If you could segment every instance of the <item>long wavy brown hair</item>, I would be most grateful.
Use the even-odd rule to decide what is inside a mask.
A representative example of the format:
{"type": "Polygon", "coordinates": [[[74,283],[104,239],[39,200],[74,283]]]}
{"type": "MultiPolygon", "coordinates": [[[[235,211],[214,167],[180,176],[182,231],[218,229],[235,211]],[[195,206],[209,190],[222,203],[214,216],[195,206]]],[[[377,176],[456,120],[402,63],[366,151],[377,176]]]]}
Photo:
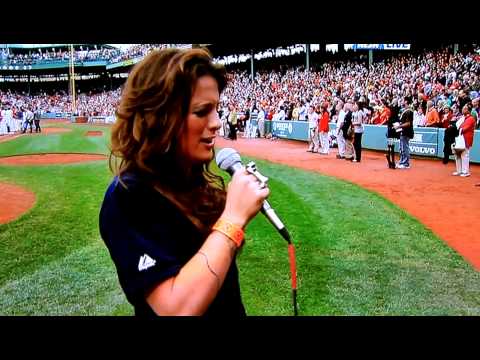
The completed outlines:
{"type": "Polygon", "coordinates": [[[132,172],[140,175],[156,190],[173,202],[193,223],[202,233],[207,234],[210,228],[220,215],[225,205],[225,185],[223,179],[211,171],[209,163],[193,165],[186,163],[180,151],[179,142],[184,131],[192,95],[198,79],[206,75],[212,76],[217,82],[220,94],[225,87],[227,81],[225,67],[212,63],[212,57],[206,50],[200,49],[181,50],[177,49],[165,49],[152,52],[133,68],[126,82],[116,114],[116,121],[112,129],[111,140],[110,169],[121,179],[121,175],[126,172],[132,172]]]}

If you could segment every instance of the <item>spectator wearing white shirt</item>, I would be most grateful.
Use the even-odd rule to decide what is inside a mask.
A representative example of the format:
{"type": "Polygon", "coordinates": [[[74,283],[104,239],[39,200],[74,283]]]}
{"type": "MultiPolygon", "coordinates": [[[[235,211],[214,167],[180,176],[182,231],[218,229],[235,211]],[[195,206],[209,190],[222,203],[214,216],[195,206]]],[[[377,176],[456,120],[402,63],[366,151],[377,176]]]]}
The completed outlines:
{"type": "Polygon", "coordinates": [[[257,106],[258,105],[254,104],[250,112],[251,113],[250,118],[248,122],[248,132],[247,137],[252,138],[256,138],[257,131],[258,127],[259,126],[254,124],[258,124],[258,111],[257,106]]]}
{"type": "Polygon", "coordinates": [[[220,118],[221,126],[219,130],[219,136],[221,136],[225,138],[227,138],[228,134],[228,124],[227,119],[229,114],[229,110],[228,107],[224,107],[220,112],[221,114],[220,118]]]}
{"type": "Polygon", "coordinates": [[[13,112],[10,106],[8,106],[4,114],[4,118],[9,129],[9,132],[14,133],[20,130],[17,120],[13,118],[13,112]]]}
{"type": "Polygon", "coordinates": [[[346,112],[345,111],[345,104],[340,100],[336,107],[337,113],[338,111],[338,116],[336,126],[336,134],[338,149],[337,159],[344,159],[345,157],[345,140],[343,134],[342,128],[346,112]]]}
{"type": "Polygon", "coordinates": [[[31,110],[27,108],[23,113],[23,121],[24,121],[22,133],[25,133],[28,127],[29,125],[30,127],[30,133],[34,132],[33,131],[33,121],[34,115],[32,111],[29,111],[31,110]]]}
{"type": "Polygon", "coordinates": [[[351,100],[348,100],[345,104],[344,108],[345,112],[345,115],[342,128],[343,136],[345,140],[345,160],[350,161],[354,159],[354,153],[353,140],[354,138],[352,126],[353,113],[352,110],[353,105],[351,100]]]}
{"type": "Polygon", "coordinates": [[[299,110],[299,116],[298,120],[301,121],[306,121],[307,119],[307,108],[303,102],[302,102],[300,107],[299,110]]]}
{"type": "Polygon", "coordinates": [[[265,137],[265,112],[262,105],[261,107],[260,105],[257,120],[258,118],[258,128],[261,139],[265,137]]]}
{"type": "Polygon", "coordinates": [[[283,104],[281,107],[280,105],[280,109],[277,116],[277,120],[283,121],[284,120],[285,120],[286,115],[283,104]]]}
{"type": "Polygon", "coordinates": [[[352,123],[354,130],[354,141],[353,145],[355,150],[353,162],[361,162],[362,142],[362,138],[364,130],[363,124],[365,116],[363,109],[361,110],[357,101],[353,106],[352,123]]]}
{"type": "Polygon", "coordinates": [[[421,104],[419,104],[414,112],[413,125],[415,127],[424,127],[425,125],[426,118],[424,114],[423,115],[423,110],[421,104]]]}
{"type": "Polygon", "coordinates": [[[317,153],[318,151],[319,144],[318,133],[318,123],[319,117],[317,113],[315,112],[314,107],[315,106],[311,105],[310,104],[308,112],[309,132],[309,144],[307,152],[317,153]]]}
{"type": "Polygon", "coordinates": [[[5,110],[1,109],[0,116],[0,135],[7,135],[8,133],[8,131],[5,116],[5,110]]]}

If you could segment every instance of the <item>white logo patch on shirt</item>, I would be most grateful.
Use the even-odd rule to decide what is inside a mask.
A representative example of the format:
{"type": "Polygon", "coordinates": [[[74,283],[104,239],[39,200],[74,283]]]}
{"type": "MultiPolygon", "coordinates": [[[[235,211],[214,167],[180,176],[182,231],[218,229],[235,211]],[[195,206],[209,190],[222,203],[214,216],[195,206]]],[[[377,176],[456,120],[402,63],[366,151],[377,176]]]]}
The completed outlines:
{"type": "Polygon", "coordinates": [[[141,256],[139,261],[138,268],[139,271],[145,270],[155,265],[156,264],[156,260],[152,259],[151,257],[146,254],[142,255],[144,256],[141,256]]]}

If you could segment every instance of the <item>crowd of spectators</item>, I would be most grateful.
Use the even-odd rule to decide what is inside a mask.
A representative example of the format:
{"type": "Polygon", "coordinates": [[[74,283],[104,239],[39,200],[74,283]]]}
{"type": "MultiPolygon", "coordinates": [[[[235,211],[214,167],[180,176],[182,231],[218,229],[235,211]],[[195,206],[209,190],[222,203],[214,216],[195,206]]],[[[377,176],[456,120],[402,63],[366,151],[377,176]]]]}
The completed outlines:
{"type": "MultiPolygon", "coordinates": [[[[7,108],[11,108],[14,114],[23,107],[27,107],[33,109],[39,108],[43,113],[72,113],[72,104],[71,97],[65,92],[61,92],[51,95],[43,94],[39,94],[31,96],[21,93],[4,92],[0,91],[0,105],[2,109],[7,108]]],[[[81,93],[76,99],[76,107],[75,114],[81,116],[109,116],[114,115],[120,98],[121,88],[115,90],[96,93],[91,92],[87,93],[81,93]]]]}
{"type": "Polygon", "coordinates": [[[415,125],[443,127],[443,116],[451,111],[452,116],[461,115],[461,109],[465,103],[472,101],[474,106],[478,107],[480,84],[480,56],[477,51],[453,55],[446,49],[413,55],[407,54],[393,56],[370,66],[364,62],[343,62],[325,63],[316,70],[307,72],[303,67],[292,68],[285,71],[260,72],[256,74],[253,83],[247,71],[230,73],[230,81],[221,98],[221,108],[227,110],[232,107],[239,113],[261,108],[265,111],[267,121],[281,117],[290,120],[306,120],[306,113],[309,105],[317,106],[327,101],[330,118],[334,120],[336,103],[350,100],[359,103],[366,115],[364,123],[385,124],[389,116],[398,115],[401,100],[406,96],[411,98],[415,111],[415,125]]]}
{"type": "MultiPolygon", "coordinates": [[[[265,119],[307,120],[307,112],[310,105],[316,107],[326,103],[331,121],[335,121],[336,105],[340,102],[352,101],[357,102],[365,113],[365,123],[376,124],[385,124],[390,116],[395,116],[398,112],[401,100],[406,96],[411,98],[415,112],[414,122],[415,126],[429,126],[444,127],[443,119],[461,115],[461,109],[465,103],[471,102],[474,109],[478,109],[480,89],[480,55],[476,52],[451,54],[446,48],[433,52],[426,52],[419,54],[402,54],[374,63],[370,67],[367,63],[349,61],[324,63],[315,70],[306,70],[302,67],[285,69],[281,71],[265,71],[257,72],[252,83],[249,72],[232,72],[228,74],[230,80],[220,99],[220,107],[226,114],[233,108],[239,115],[261,108],[265,114],[265,119]]],[[[14,108],[24,104],[41,107],[44,112],[71,112],[71,98],[63,91],[53,95],[40,94],[32,96],[16,93],[4,93],[0,91],[0,104],[9,104],[14,108]]],[[[121,88],[110,91],[84,93],[78,96],[76,111],[79,115],[91,116],[95,115],[112,116],[120,98],[121,88]]],[[[160,43],[134,46],[127,49],[124,55],[128,57],[143,56],[152,49],[161,47],[160,43]]],[[[116,61],[121,61],[122,57],[111,57],[116,61]]]]}
{"type": "MultiPolygon", "coordinates": [[[[44,93],[31,96],[23,93],[13,93],[9,91],[5,92],[0,91],[0,135],[17,134],[15,133],[25,132],[24,126],[26,117],[31,113],[40,113],[38,118],[48,116],[49,112],[55,117],[59,114],[66,116],[72,113],[72,105],[71,98],[66,92],[60,92],[52,95],[48,95],[44,93]]],[[[115,90],[96,93],[91,92],[79,94],[76,100],[76,109],[73,111],[74,115],[87,117],[89,118],[95,116],[110,117],[114,116],[120,98],[121,88],[115,90]]],[[[32,119],[28,119],[32,125],[32,119]]]]}
{"type": "MultiPolygon", "coordinates": [[[[107,61],[110,63],[115,63],[130,59],[144,56],[153,49],[165,48],[167,44],[135,44],[124,49],[100,47],[90,45],[88,46],[81,46],[74,51],[74,61],[107,61]]],[[[32,49],[28,54],[14,53],[9,48],[0,50],[0,65],[30,65],[41,62],[58,61],[66,61],[70,59],[70,51],[66,48],[58,48],[32,49]]]]}
{"type": "Polygon", "coordinates": [[[71,110],[70,99],[66,92],[59,92],[53,95],[39,94],[31,96],[24,93],[14,93],[9,91],[5,92],[0,91],[0,106],[3,108],[7,107],[13,110],[14,114],[20,107],[39,108],[44,112],[49,112],[53,113],[60,112],[67,112],[71,110]]]}
{"type": "Polygon", "coordinates": [[[117,53],[113,56],[107,60],[111,63],[115,63],[135,58],[142,57],[146,55],[151,51],[155,49],[161,49],[166,47],[166,44],[136,44],[117,53]]]}
{"type": "Polygon", "coordinates": [[[114,115],[120,99],[121,91],[121,87],[115,90],[98,93],[81,94],[77,100],[77,113],[82,116],[109,116],[114,115]]]}

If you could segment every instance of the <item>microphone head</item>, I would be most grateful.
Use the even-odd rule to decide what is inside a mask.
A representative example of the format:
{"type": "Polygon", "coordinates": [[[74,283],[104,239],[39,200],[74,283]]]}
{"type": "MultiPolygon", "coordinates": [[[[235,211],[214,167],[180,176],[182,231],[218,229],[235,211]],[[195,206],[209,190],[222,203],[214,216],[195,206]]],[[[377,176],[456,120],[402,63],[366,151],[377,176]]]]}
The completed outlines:
{"type": "Polygon", "coordinates": [[[216,163],[219,168],[223,170],[228,171],[232,168],[233,165],[237,163],[241,163],[241,158],[239,154],[235,149],[229,148],[224,148],[216,154],[216,163]]]}

